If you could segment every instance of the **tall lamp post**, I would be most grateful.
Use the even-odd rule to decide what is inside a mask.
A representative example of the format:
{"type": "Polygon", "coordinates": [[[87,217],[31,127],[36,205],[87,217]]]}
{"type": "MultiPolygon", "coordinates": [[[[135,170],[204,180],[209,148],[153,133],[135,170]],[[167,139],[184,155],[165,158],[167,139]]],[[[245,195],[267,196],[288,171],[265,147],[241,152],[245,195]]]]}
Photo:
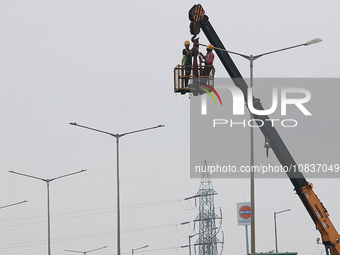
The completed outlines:
{"type": "Polygon", "coordinates": [[[277,229],[276,220],[276,216],[277,214],[285,212],[290,211],[290,209],[287,209],[285,210],[277,212],[274,212],[274,218],[275,234],[275,243],[276,253],[278,253],[278,249],[277,238],[277,229]]]}
{"type": "Polygon", "coordinates": [[[20,173],[13,171],[8,171],[11,173],[20,175],[36,179],[46,182],[47,186],[47,201],[48,219],[48,255],[51,255],[51,251],[50,232],[50,206],[49,187],[49,183],[57,179],[80,173],[85,171],[87,170],[82,170],[80,171],[79,171],[64,175],[60,176],[50,179],[45,179],[34,176],[29,175],[20,173]]]}
{"type": "Polygon", "coordinates": [[[119,189],[120,191],[119,184],[119,138],[126,135],[130,134],[144,131],[157,128],[164,127],[164,125],[160,125],[148,128],[138,130],[120,134],[115,134],[97,129],[96,129],[78,124],[74,122],[68,124],[72,125],[92,130],[98,132],[106,134],[112,136],[116,138],[117,154],[117,255],[121,255],[120,248],[120,198],[119,189]]]}
{"type": "Polygon", "coordinates": [[[132,250],[132,255],[134,255],[134,251],[142,249],[149,247],[149,245],[145,245],[145,246],[133,249],[132,250]]]}
{"type": "Polygon", "coordinates": [[[97,248],[92,250],[86,251],[78,251],[70,250],[66,250],[64,251],[79,253],[83,253],[85,255],[88,253],[102,249],[107,248],[107,246],[103,246],[105,247],[97,248]]]}
{"type": "MultiPolygon", "coordinates": [[[[304,43],[272,51],[257,55],[247,55],[215,47],[215,50],[225,51],[232,54],[238,55],[250,61],[250,88],[252,89],[252,93],[251,97],[253,98],[253,62],[257,59],[263,56],[290,49],[297,48],[297,47],[306,46],[317,43],[323,41],[319,38],[315,38],[315,39],[308,41],[304,43]]],[[[254,183],[254,174],[252,171],[250,175],[251,204],[251,253],[255,253],[255,206],[254,183]]],[[[254,138],[253,127],[251,124],[250,129],[250,165],[252,169],[254,165],[254,138]]],[[[250,119],[253,119],[253,114],[254,113],[250,112],[250,119]]],[[[207,46],[202,44],[200,45],[207,46]]]]}

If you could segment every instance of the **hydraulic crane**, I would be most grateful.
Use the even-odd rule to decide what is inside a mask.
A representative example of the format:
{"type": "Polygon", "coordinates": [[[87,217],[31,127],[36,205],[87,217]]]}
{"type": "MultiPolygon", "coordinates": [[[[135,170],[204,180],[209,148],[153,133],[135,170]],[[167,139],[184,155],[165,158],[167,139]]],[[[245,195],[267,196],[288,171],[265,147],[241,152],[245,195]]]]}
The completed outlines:
{"type": "MultiPolygon", "coordinates": [[[[340,255],[340,245],[339,240],[340,236],[331,221],[328,212],[316,195],[313,190],[313,185],[306,180],[301,172],[289,171],[287,173],[288,177],[292,183],[296,192],[316,226],[316,229],[320,232],[327,255],[340,255]]],[[[243,92],[244,98],[247,107],[248,109],[247,100],[248,86],[231,58],[225,48],[209,21],[209,19],[201,5],[199,4],[193,6],[189,11],[189,18],[191,22],[190,27],[190,31],[194,39],[200,31],[201,28],[208,40],[216,48],[223,49],[225,50],[215,50],[218,56],[236,86],[243,92]]],[[[269,140],[272,149],[282,166],[291,167],[291,169],[297,169],[297,165],[281,138],[275,128],[275,127],[270,124],[268,116],[253,114],[254,119],[262,120],[263,125],[258,125],[265,138],[269,140]]],[[[260,100],[253,97],[253,104],[255,109],[263,110],[260,100]]]]}

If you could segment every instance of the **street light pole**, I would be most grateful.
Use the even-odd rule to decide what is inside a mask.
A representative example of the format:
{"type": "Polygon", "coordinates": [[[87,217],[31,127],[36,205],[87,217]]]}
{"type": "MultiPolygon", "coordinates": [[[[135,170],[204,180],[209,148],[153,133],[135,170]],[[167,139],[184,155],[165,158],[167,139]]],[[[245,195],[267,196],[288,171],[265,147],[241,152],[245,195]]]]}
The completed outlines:
{"type": "MultiPolygon", "coordinates": [[[[251,171],[250,178],[251,201],[251,253],[255,253],[255,201],[255,196],[254,191],[255,185],[254,180],[255,180],[253,171],[251,171]]],[[[251,169],[253,169],[254,163],[255,165],[254,158],[254,134],[253,125],[251,125],[250,130],[250,156],[251,154],[250,161],[251,169]]],[[[251,98],[253,98],[253,63],[254,59],[253,55],[249,55],[250,65],[250,85],[252,92],[251,98]]],[[[252,121],[253,117],[253,114],[250,110],[250,118],[252,121]]]]}
{"type": "Polygon", "coordinates": [[[107,134],[116,138],[117,158],[117,255],[121,255],[120,242],[120,195],[119,190],[120,192],[119,181],[119,138],[126,135],[130,134],[144,131],[161,127],[164,127],[164,125],[160,125],[148,128],[138,130],[125,133],[121,134],[115,134],[97,129],[77,124],[78,123],[73,122],[68,124],[80,127],[94,131],[102,133],[107,134]]]}
{"type": "MultiPolygon", "coordinates": [[[[251,97],[253,100],[253,62],[257,59],[263,56],[290,49],[302,46],[306,46],[317,43],[322,41],[319,37],[314,39],[306,42],[302,44],[295,45],[293,46],[280,49],[253,56],[254,55],[247,55],[227,50],[216,47],[213,49],[227,52],[233,54],[238,55],[250,61],[250,85],[252,93],[251,97]]],[[[255,206],[254,183],[254,174],[251,170],[250,179],[251,207],[251,253],[255,253],[255,206]]],[[[250,159],[250,163],[251,169],[253,169],[254,163],[254,142],[253,125],[250,128],[250,150],[251,154],[250,159]]],[[[253,114],[250,110],[250,118],[253,119],[253,114]]],[[[207,46],[203,44],[199,45],[207,46]]]]}
{"type": "Polygon", "coordinates": [[[64,251],[79,253],[83,253],[85,255],[90,252],[96,251],[102,249],[107,248],[107,246],[103,246],[105,247],[98,248],[91,250],[83,252],[85,251],[78,251],[70,250],[66,250],[64,251]]]}
{"type": "Polygon", "coordinates": [[[132,249],[132,255],[134,254],[134,251],[142,249],[149,247],[149,245],[145,245],[145,246],[134,249],[132,249]]]}
{"type": "Polygon", "coordinates": [[[290,211],[290,209],[287,209],[282,211],[276,212],[274,212],[274,218],[275,234],[275,243],[276,253],[278,253],[278,249],[277,238],[277,231],[276,220],[276,216],[277,214],[285,212],[290,211]]]}
{"type": "Polygon", "coordinates": [[[50,207],[49,188],[49,184],[51,181],[72,175],[80,173],[85,171],[87,170],[82,170],[68,174],[60,176],[50,179],[45,179],[34,176],[29,175],[20,173],[14,171],[10,171],[8,172],[12,173],[36,179],[46,182],[47,186],[47,203],[48,221],[48,255],[51,255],[51,251],[50,232],[50,207]]]}

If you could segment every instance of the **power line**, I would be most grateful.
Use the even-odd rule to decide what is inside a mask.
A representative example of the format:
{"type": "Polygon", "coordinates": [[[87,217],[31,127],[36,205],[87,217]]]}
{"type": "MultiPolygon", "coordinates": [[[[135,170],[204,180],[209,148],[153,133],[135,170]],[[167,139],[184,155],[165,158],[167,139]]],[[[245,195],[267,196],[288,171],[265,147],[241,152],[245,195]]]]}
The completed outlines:
{"type": "MultiPolygon", "coordinates": [[[[62,213],[56,214],[52,214],[52,217],[63,215],[91,212],[104,210],[104,212],[93,213],[89,214],[74,216],[67,217],[56,219],[51,219],[51,221],[57,221],[76,218],[85,217],[96,215],[98,215],[115,212],[116,208],[117,207],[106,207],[108,208],[95,209],[80,211],[62,213]],[[105,210],[109,210],[107,211],[105,213],[105,210]]],[[[154,201],[156,202],[141,203],[123,206],[122,205],[122,210],[128,210],[141,208],[151,206],[155,206],[170,203],[177,202],[182,200],[184,199],[168,199],[170,200],[154,201]]],[[[0,222],[15,221],[19,220],[32,219],[46,217],[46,215],[42,215],[40,216],[36,216],[20,218],[10,219],[4,220],[0,220],[0,222]]],[[[44,223],[47,221],[37,221],[35,222],[24,223],[13,225],[3,226],[0,228],[6,228],[20,226],[35,224],[44,223]]]]}
{"type": "MultiPolygon", "coordinates": [[[[179,169],[190,166],[191,165],[185,165],[177,167],[176,167],[165,170],[159,172],[143,175],[141,176],[123,180],[119,181],[122,182],[126,182],[134,180],[148,177],[154,175],[156,175],[171,171],[179,169]]],[[[117,184],[115,183],[117,182],[113,182],[103,185],[91,187],[84,189],[74,191],[60,194],[51,196],[52,197],[66,196],[67,195],[78,193],[91,190],[97,189],[113,185],[117,184]]],[[[47,198],[45,196],[44,198],[30,199],[30,202],[45,199],[47,198]]]]}
{"type": "MultiPolygon", "coordinates": [[[[68,241],[79,240],[83,239],[99,237],[111,235],[115,235],[117,231],[106,231],[108,232],[104,232],[88,234],[72,236],[67,237],[55,238],[51,240],[52,243],[63,242],[68,241]]],[[[46,244],[46,240],[32,240],[34,241],[29,241],[16,243],[6,244],[0,244],[0,250],[16,248],[31,246],[46,244]]],[[[135,228],[122,230],[121,233],[128,233],[144,231],[162,228],[174,227],[175,226],[180,225],[180,223],[173,223],[171,224],[167,224],[151,226],[135,228]]]]}
{"type": "MultiPolygon", "coordinates": [[[[142,250],[138,252],[140,253],[145,252],[149,252],[147,253],[157,251],[168,250],[181,248],[180,246],[178,247],[172,247],[164,248],[152,249],[142,250]]],[[[125,253],[121,253],[124,254],[131,254],[131,252],[123,252],[125,253]]]]}

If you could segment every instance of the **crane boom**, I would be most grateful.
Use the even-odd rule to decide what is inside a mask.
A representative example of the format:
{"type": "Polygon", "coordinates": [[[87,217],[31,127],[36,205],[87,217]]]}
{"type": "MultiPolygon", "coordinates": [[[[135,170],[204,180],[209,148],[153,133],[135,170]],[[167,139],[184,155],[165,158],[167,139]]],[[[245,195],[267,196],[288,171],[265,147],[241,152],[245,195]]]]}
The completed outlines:
{"type": "MultiPolygon", "coordinates": [[[[323,244],[325,245],[327,254],[340,255],[340,247],[339,240],[340,236],[330,220],[328,212],[316,195],[313,190],[313,185],[306,180],[301,172],[289,171],[287,173],[288,177],[292,183],[297,194],[305,207],[320,233],[322,238],[323,244]]],[[[257,122],[262,133],[266,137],[270,140],[270,144],[272,149],[282,166],[286,166],[292,169],[296,169],[297,165],[275,128],[268,120],[268,116],[253,114],[254,118],[262,121],[257,122]]],[[[201,28],[210,43],[216,48],[225,49],[225,48],[212,26],[201,5],[193,5],[189,12],[189,18],[191,22],[190,28],[193,35],[196,36],[201,28]]],[[[248,107],[247,102],[248,85],[246,83],[227,51],[215,50],[218,56],[234,83],[242,91],[247,108],[248,107]]],[[[260,100],[253,97],[254,109],[263,110],[260,100]]]]}

